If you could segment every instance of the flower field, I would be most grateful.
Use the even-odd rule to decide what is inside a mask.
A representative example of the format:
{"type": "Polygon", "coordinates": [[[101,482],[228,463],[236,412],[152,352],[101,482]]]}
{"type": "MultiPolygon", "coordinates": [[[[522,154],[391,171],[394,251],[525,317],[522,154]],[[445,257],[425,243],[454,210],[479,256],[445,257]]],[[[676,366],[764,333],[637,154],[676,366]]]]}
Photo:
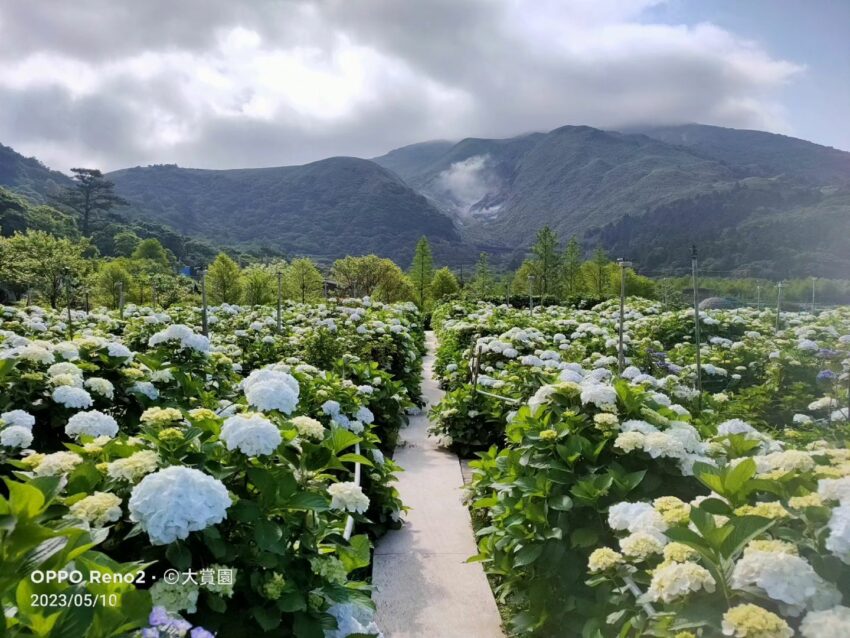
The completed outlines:
{"type": "Polygon", "coordinates": [[[623,334],[625,361],[621,372],[618,357],[619,307],[611,301],[586,311],[554,306],[528,311],[481,303],[449,303],[436,310],[432,320],[440,340],[437,367],[446,397],[433,411],[433,433],[462,456],[476,457],[469,495],[478,537],[478,556],[488,574],[511,633],[547,636],[628,636],[772,638],[850,636],[850,450],[848,446],[848,369],[850,365],[850,310],[843,308],[818,313],[781,313],[751,309],[705,311],[701,314],[701,394],[697,392],[693,311],[663,311],[658,303],[633,298],[627,302],[623,334]]]}
{"type": "Polygon", "coordinates": [[[60,313],[36,307],[0,307],[0,461],[5,484],[0,501],[0,594],[6,613],[6,635],[71,637],[292,635],[302,637],[375,635],[368,581],[372,540],[399,524],[404,508],[393,485],[398,468],[389,457],[408,410],[419,402],[423,333],[413,304],[388,305],[364,299],[313,305],[285,303],[278,326],[274,308],[223,305],[209,309],[209,337],[203,335],[204,318],[199,307],[170,307],[167,312],[129,305],[122,317],[114,311],[60,313]],[[32,576],[53,571],[82,574],[82,582],[59,582],[32,576]]]}

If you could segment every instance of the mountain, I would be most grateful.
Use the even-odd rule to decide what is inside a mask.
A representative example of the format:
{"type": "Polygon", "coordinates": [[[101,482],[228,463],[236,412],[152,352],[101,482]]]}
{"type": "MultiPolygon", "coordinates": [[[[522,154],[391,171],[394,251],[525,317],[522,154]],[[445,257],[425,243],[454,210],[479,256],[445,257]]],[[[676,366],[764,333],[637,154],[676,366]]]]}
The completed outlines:
{"type": "Polygon", "coordinates": [[[39,160],[22,156],[9,147],[0,144],[0,186],[12,187],[15,191],[38,203],[44,203],[49,197],[72,183],[71,178],[60,172],[51,170],[42,164],[39,160]]]}
{"type": "Polygon", "coordinates": [[[666,143],[683,147],[704,156],[721,161],[733,168],[741,176],[757,176],[768,177],[778,175],[792,176],[813,184],[822,185],[842,184],[850,186],[850,153],[792,137],[753,130],[742,130],[695,124],[678,126],[645,128],[633,130],[666,143]]]}
{"type": "Polygon", "coordinates": [[[221,170],[188,169],[170,165],[130,168],[109,173],[107,177],[115,183],[117,192],[132,203],[129,214],[166,224],[185,234],[241,246],[269,246],[292,255],[307,255],[327,261],[348,254],[374,253],[394,259],[406,266],[417,240],[424,234],[430,238],[436,254],[446,259],[462,251],[459,235],[450,218],[443,214],[391,172],[367,160],[348,157],[336,157],[300,166],[253,169],[221,170]]]}
{"type": "MultiPolygon", "coordinates": [[[[552,226],[563,242],[575,234],[589,252],[600,245],[613,257],[629,258],[643,272],[681,274],[689,264],[689,246],[697,243],[707,272],[773,277],[808,275],[850,279],[850,153],[782,135],[693,124],[612,131],[572,125],[503,139],[469,138],[458,141],[435,141],[405,146],[371,160],[337,157],[301,166],[228,170],[202,170],[163,165],[125,169],[108,174],[118,193],[132,203],[123,213],[136,223],[161,224],[187,235],[243,249],[274,249],[327,261],[344,255],[374,252],[408,265],[417,238],[428,235],[438,263],[471,263],[482,250],[503,265],[518,266],[542,225],[552,226]]],[[[0,184],[39,201],[70,179],[0,145],[0,184]]]]}
{"type": "Polygon", "coordinates": [[[411,185],[456,220],[466,241],[505,246],[513,250],[514,263],[524,254],[539,228],[549,224],[563,240],[576,234],[589,250],[601,245],[613,255],[631,259],[644,271],[676,271],[688,265],[690,243],[701,245],[707,266],[728,273],[735,271],[766,276],[810,275],[850,278],[850,153],[779,135],[695,125],[622,133],[570,125],[548,132],[503,139],[465,139],[445,150],[442,156],[421,152],[414,144],[373,160],[397,172],[411,185]]]}

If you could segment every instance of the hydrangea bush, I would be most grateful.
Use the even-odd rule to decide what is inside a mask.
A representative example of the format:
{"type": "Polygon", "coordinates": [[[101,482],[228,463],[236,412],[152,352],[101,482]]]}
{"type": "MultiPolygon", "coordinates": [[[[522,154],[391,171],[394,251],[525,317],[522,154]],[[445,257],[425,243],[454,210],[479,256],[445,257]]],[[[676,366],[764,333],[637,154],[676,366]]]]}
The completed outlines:
{"type": "Polygon", "coordinates": [[[692,311],[664,311],[657,303],[630,299],[625,315],[625,366],[618,370],[618,307],[609,301],[589,310],[553,307],[538,308],[534,314],[491,304],[446,304],[433,313],[440,341],[437,368],[447,395],[434,410],[436,434],[460,454],[477,454],[469,497],[479,540],[477,560],[483,562],[512,633],[548,636],[764,637],[845,635],[850,601],[848,478],[848,368],[850,364],[850,312],[842,308],[818,314],[784,312],[777,332],[774,313],[747,309],[702,314],[702,397],[694,389],[696,374],[692,311]]]}
{"type": "MultiPolygon", "coordinates": [[[[406,421],[406,411],[417,403],[422,334],[416,309],[410,304],[384,305],[367,299],[335,301],[313,306],[287,303],[279,333],[273,308],[222,306],[209,310],[210,337],[202,335],[199,308],[171,307],[167,313],[129,305],[123,319],[112,312],[73,313],[74,334],[70,336],[63,315],[39,308],[0,307],[0,458],[9,487],[34,496],[49,483],[51,506],[46,526],[58,535],[90,535],[110,570],[145,567],[146,581],[125,585],[128,609],[94,612],[110,618],[73,636],[119,636],[138,629],[141,635],[243,636],[247,633],[312,637],[357,626],[372,635],[369,571],[371,539],[400,524],[404,508],[393,485],[398,467],[391,458],[396,432],[406,421]],[[166,583],[161,576],[170,568],[195,572],[197,582],[166,583]],[[233,579],[225,585],[208,582],[203,573],[227,571],[233,579]],[[354,534],[342,534],[353,521],[354,534]]],[[[28,572],[12,570],[0,592],[4,605],[19,604],[6,623],[23,635],[42,635],[46,611],[24,605],[28,572]]]]}

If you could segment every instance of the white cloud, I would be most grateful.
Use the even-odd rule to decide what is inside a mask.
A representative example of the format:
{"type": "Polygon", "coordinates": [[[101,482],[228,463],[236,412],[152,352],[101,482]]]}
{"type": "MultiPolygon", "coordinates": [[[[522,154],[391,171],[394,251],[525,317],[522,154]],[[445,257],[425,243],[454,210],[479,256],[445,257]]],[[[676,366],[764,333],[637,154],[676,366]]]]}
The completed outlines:
{"type": "Polygon", "coordinates": [[[374,155],[398,145],[427,139],[509,135],[572,123],[605,127],[690,121],[788,131],[777,92],[803,68],[772,56],[757,45],[711,24],[671,25],[642,22],[643,12],[661,0],[442,0],[408,3],[385,0],[346,0],[233,3],[229,0],[152,1],[130,8],[106,0],[82,0],[71,9],[51,3],[6,3],[0,10],[0,141],[62,169],[93,160],[106,169],[164,160],[205,167],[253,166],[311,161],[330,154],[374,155]]]}

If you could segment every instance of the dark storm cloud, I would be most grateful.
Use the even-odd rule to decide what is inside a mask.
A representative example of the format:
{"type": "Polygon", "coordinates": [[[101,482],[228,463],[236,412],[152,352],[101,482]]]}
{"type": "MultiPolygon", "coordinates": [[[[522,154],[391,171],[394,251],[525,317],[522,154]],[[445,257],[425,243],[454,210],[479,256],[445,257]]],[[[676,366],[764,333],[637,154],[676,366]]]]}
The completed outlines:
{"type": "Polygon", "coordinates": [[[632,124],[694,121],[780,130],[787,127],[775,94],[800,68],[712,25],[674,26],[639,22],[640,13],[658,0],[486,0],[402,2],[395,0],[254,0],[250,2],[211,0],[125,2],[84,0],[75,3],[7,2],[0,5],[0,140],[59,169],[90,162],[109,169],[158,161],[205,167],[257,166],[302,162],[340,154],[370,156],[400,145],[426,139],[508,135],[573,123],[612,127],[632,124]]]}

